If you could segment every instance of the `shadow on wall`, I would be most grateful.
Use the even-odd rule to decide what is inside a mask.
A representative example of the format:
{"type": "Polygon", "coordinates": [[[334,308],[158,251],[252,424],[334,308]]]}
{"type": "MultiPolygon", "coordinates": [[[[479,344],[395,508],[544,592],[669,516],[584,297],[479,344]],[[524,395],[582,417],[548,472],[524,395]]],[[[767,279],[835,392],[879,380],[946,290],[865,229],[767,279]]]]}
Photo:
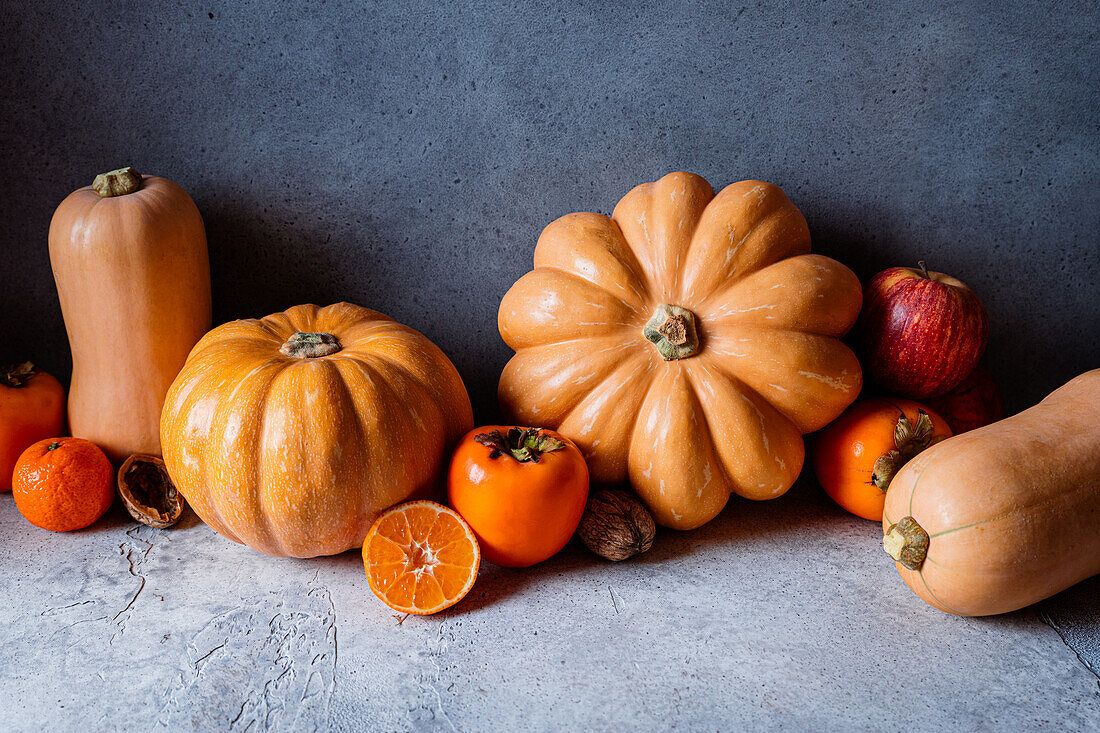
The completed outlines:
{"type": "Polygon", "coordinates": [[[305,302],[323,306],[343,300],[376,310],[425,334],[445,352],[462,375],[479,422],[493,421],[499,414],[495,392],[499,374],[510,353],[496,332],[496,303],[486,304],[487,314],[471,313],[478,305],[477,293],[454,294],[452,284],[430,269],[440,263],[426,264],[414,255],[408,223],[371,216],[349,222],[334,222],[319,214],[316,221],[286,220],[258,202],[233,201],[231,197],[212,196],[198,203],[204,217],[210,252],[214,325],[238,318],[259,318],[305,302]],[[466,318],[455,318],[454,311],[467,310],[466,318]]]}
{"type": "Polygon", "coordinates": [[[293,222],[276,221],[261,207],[221,203],[214,200],[200,204],[206,227],[210,257],[214,325],[241,318],[259,318],[301,303],[324,305],[348,299],[342,266],[331,246],[332,232],[322,226],[309,227],[293,222]]]}
{"type": "Polygon", "coordinates": [[[18,281],[5,283],[4,293],[0,297],[0,311],[3,321],[3,337],[0,341],[0,367],[30,361],[59,379],[67,388],[71,369],[71,357],[62,315],[48,259],[46,240],[43,236],[41,244],[43,263],[34,263],[18,281]],[[33,277],[40,283],[33,286],[26,281],[33,277]]]}

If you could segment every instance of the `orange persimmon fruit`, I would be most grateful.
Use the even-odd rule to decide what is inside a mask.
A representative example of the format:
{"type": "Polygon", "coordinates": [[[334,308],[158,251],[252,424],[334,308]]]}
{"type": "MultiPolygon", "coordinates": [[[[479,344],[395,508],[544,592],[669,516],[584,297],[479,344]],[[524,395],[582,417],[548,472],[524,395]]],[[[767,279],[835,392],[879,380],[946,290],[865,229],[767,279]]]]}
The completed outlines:
{"type": "Polygon", "coordinates": [[[115,473],[112,465],[102,450],[92,442],[81,438],[59,437],[39,441],[28,447],[18,459],[13,474],[13,494],[17,508],[28,521],[41,528],[58,532],[71,531],[87,527],[101,517],[111,505],[115,492],[115,473]]]}
{"type": "Polygon", "coordinates": [[[527,567],[547,559],[561,550],[573,535],[583,514],[588,495],[589,472],[582,454],[573,442],[555,431],[513,426],[488,426],[472,430],[460,441],[452,457],[447,479],[448,501],[473,528],[485,557],[494,564],[507,567],[527,567]]]}
{"type": "Polygon", "coordinates": [[[376,596],[392,609],[408,614],[427,615],[442,611],[460,601],[471,589],[477,577],[480,564],[480,552],[474,532],[457,512],[432,501],[418,500],[397,505],[383,512],[369,530],[362,547],[363,560],[369,586],[376,596]]]}
{"type": "Polygon", "coordinates": [[[881,522],[886,492],[893,477],[904,464],[930,445],[953,435],[951,429],[942,417],[927,407],[907,399],[889,398],[865,400],[855,403],[818,435],[813,457],[814,469],[819,482],[829,496],[844,509],[862,518],[881,522]]]}
{"type": "Polygon", "coordinates": [[[0,370],[0,492],[11,491],[13,471],[16,463],[23,451],[36,442],[62,433],[65,425],[66,396],[62,385],[52,375],[37,369],[30,361],[0,370]]]}

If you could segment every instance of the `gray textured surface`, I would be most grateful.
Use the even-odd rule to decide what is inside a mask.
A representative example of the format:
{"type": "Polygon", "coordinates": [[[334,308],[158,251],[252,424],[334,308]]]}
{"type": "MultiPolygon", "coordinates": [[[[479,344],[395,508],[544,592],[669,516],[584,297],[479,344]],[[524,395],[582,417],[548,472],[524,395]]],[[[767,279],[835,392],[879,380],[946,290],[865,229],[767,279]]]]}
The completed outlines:
{"type": "MultiPolygon", "coordinates": [[[[284,730],[652,730],[737,730],[751,724],[786,729],[947,730],[1095,729],[1100,720],[1100,681],[1033,609],[990,619],[958,619],[933,610],[907,591],[876,541],[874,524],[843,515],[812,487],[797,485],[790,495],[766,504],[736,500],[721,517],[694,533],[659,532],[655,548],[636,562],[611,566],[575,546],[530,572],[485,567],[470,596],[452,610],[429,618],[408,617],[401,625],[369,592],[357,551],[317,561],[274,560],[226,541],[190,516],[179,529],[160,531],[123,521],[117,509],[94,529],[60,538],[25,525],[8,495],[0,496],[0,564],[19,568],[0,605],[0,643],[4,648],[0,700],[29,703],[0,705],[0,729],[127,729],[284,730]]],[[[1093,578],[1061,598],[1063,605],[1096,603],[1100,578],[1093,578]]]]}
{"type": "MultiPolygon", "coordinates": [[[[915,3],[874,9],[831,2],[785,11],[723,3],[567,3],[548,11],[529,4],[435,3],[65,3],[6,3],[1,52],[0,163],[10,182],[0,200],[4,329],[0,361],[32,357],[64,378],[69,360],[46,251],[46,229],[55,204],[98,172],[126,164],[175,179],[192,193],[208,224],[217,319],[263,315],[298,302],[351,300],[386,312],[432,336],[457,362],[483,420],[492,417],[495,380],[509,353],[494,331],[498,298],[527,267],[543,225],[570,210],[608,210],[632,185],[680,168],[704,174],[716,187],[748,176],[776,181],[807,214],[817,250],[841,259],[862,276],[922,258],[972,284],[988,306],[993,325],[987,362],[1017,410],[1100,361],[1100,188],[1098,14],[1092,3],[915,3]]],[[[873,527],[841,517],[810,486],[772,505],[737,505],[699,533],[665,536],[646,562],[617,568],[596,564],[574,551],[529,574],[488,570],[460,613],[396,626],[367,591],[354,555],[311,563],[269,560],[221,541],[200,525],[164,534],[111,521],[70,537],[51,536],[22,523],[8,497],[0,497],[0,559],[6,586],[0,605],[0,727],[202,721],[220,728],[262,719],[278,727],[501,727],[518,720],[608,728],[612,721],[689,728],[754,719],[800,728],[817,721],[877,729],[928,720],[956,728],[1098,724],[1100,654],[1096,579],[1037,608],[986,622],[952,619],[922,607],[881,560],[873,527]],[[899,689],[899,664],[922,670],[918,690],[899,689]]]]}

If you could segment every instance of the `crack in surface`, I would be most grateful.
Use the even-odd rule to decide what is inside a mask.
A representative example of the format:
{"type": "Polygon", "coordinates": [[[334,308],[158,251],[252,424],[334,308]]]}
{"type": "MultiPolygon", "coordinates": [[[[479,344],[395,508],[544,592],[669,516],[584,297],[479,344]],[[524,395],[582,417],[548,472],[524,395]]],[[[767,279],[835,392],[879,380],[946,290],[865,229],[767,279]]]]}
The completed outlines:
{"type": "Polygon", "coordinates": [[[43,617],[53,616],[72,608],[89,604],[94,604],[95,600],[85,600],[58,607],[48,608],[40,613],[39,615],[43,617]]]}
{"type": "Polygon", "coordinates": [[[147,579],[141,568],[148,558],[150,552],[155,544],[143,535],[143,530],[156,531],[141,525],[125,532],[130,541],[119,544],[119,552],[128,562],[128,571],[131,576],[139,580],[139,584],[129,601],[122,609],[115,614],[112,620],[116,622],[117,629],[110,639],[108,644],[113,644],[115,639],[123,634],[132,609],[146,586],[147,579]]]}
{"type": "Polygon", "coordinates": [[[1082,655],[1074,645],[1069,641],[1061,628],[1057,625],[1049,614],[1043,610],[1038,610],[1037,614],[1041,621],[1054,630],[1060,639],[1074,654],[1082,666],[1098,678],[1098,687],[1100,687],[1100,672],[1086,659],[1082,655]]]}
{"type": "Polygon", "coordinates": [[[157,718],[156,727],[172,729],[262,730],[314,730],[326,727],[335,683],[336,647],[336,612],[329,590],[309,584],[291,601],[271,596],[229,609],[212,617],[190,640],[176,679],[157,718]]]}
{"type": "MultiPolygon", "coordinates": [[[[429,636],[427,656],[434,666],[434,674],[424,671],[420,673],[417,683],[421,694],[417,705],[408,709],[407,713],[413,723],[424,722],[411,719],[416,710],[423,710],[429,713],[432,720],[441,721],[452,731],[457,733],[458,729],[448,715],[438,686],[441,681],[443,667],[439,661],[448,649],[448,638],[451,642],[455,639],[453,632],[447,632],[446,621],[438,625],[438,631],[434,639],[429,636]]],[[[447,691],[451,692],[452,684],[447,691]]]]}

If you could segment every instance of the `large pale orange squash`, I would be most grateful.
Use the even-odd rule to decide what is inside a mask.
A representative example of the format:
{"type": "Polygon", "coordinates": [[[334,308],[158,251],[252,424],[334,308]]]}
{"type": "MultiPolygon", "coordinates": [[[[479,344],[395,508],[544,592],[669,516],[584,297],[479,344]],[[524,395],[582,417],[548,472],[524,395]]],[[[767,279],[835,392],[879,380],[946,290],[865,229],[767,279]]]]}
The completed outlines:
{"type": "Polygon", "coordinates": [[[72,378],[68,401],[68,416],[71,434],[97,443],[117,465],[133,452],[161,455],[158,428],[165,393],[197,341],[211,326],[211,302],[207,248],[203,221],[193,201],[181,187],[164,178],[140,175],[130,167],[97,176],[93,184],[73,192],[58,207],[49,226],[50,257],[73,359],[72,378]]]}
{"type": "Polygon", "coordinates": [[[517,423],[553,428],[574,440],[586,455],[594,481],[630,482],[663,526],[694,529],[719,514],[732,492],[754,500],[783,495],[798,475],[804,460],[803,434],[825,426],[855,399],[861,388],[861,369],[853,353],[836,339],[853,325],[861,308],[861,285],[851,271],[829,258],[810,254],[810,238],[804,217],[776,185],[743,180],[715,195],[705,179],[688,173],[674,173],[628,192],[611,216],[580,212],[557,219],[544,230],[535,249],[534,270],[521,278],[504,297],[499,313],[500,334],[516,352],[500,379],[499,396],[503,408],[517,423]]]}
{"type": "Polygon", "coordinates": [[[179,490],[203,520],[225,537],[271,555],[306,557],[335,554],[360,545],[380,512],[396,503],[434,489],[443,469],[446,449],[473,426],[470,402],[459,374],[444,354],[423,335],[377,312],[341,302],[324,308],[305,304],[262,319],[238,320],[215,328],[196,345],[166,398],[160,427],[166,467],[179,490]]]}

